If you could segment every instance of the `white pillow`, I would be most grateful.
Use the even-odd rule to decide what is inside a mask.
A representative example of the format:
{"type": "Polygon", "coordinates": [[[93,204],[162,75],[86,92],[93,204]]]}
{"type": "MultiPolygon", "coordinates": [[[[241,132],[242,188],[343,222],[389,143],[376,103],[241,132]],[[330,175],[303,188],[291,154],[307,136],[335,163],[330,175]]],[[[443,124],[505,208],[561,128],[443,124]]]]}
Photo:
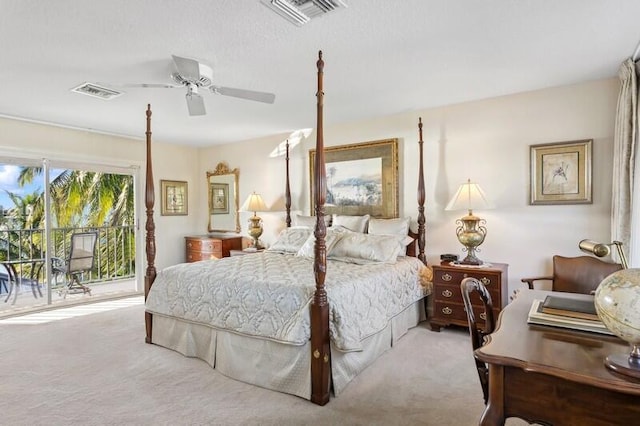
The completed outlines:
{"type": "MultiPolygon", "coordinates": [[[[329,229],[328,227],[325,239],[326,253],[329,254],[332,249],[342,236],[347,230],[341,227],[333,227],[329,229]]],[[[303,245],[299,250],[296,255],[298,256],[314,258],[315,254],[315,236],[313,232],[311,233],[303,245]]]]}
{"type": "Polygon", "coordinates": [[[404,217],[406,218],[382,219],[371,218],[369,222],[368,229],[368,234],[385,235],[392,235],[396,236],[401,247],[399,255],[401,257],[406,256],[406,246],[410,244],[414,239],[408,236],[411,217],[404,217]]]}
{"type": "MultiPolygon", "coordinates": [[[[316,223],[316,216],[308,216],[297,214],[292,214],[293,222],[294,226],[302,226],[310,228],[315,229],[316,223]]],[[[324,218],[325,220],[325,224],[327,227],[331,226],[331,216],[326,214],[324,218]]]]}
{"type": "Polygon", "coordinates": [[[290,227],[282,230],[279,235],[276,242],[271,245],[266,251],[269,251],[281,253],[291,253],[296,254],[304,244],[310,235],[312,235],[312,229],[305,227],[290,227]]]}
{"type": "Polygon", "coordinates": [[[387,235],[396,235],[403,238],[408,235],[410,221],[411,217],[404,217],[406,218],[380,219],[372,218],[369,220],[368,231],[369,234],[387,235]]]}
{"type": "Polygon", "coordinates": [[[368,234],[346,231],[335,245],[329,254],[329,258],[346,262],[363,264],[372,263],[395,263],[401,248],[395,235],[382,235],[368,234]]]}
{"type": "Polygon", "coordinates": [[[333,214],[332,219],[332,227],[342,226],[347,229],[356,232],[362,233],[366,232],[368,223],[371,215],[356,216],[342,215],[333,214]]]}

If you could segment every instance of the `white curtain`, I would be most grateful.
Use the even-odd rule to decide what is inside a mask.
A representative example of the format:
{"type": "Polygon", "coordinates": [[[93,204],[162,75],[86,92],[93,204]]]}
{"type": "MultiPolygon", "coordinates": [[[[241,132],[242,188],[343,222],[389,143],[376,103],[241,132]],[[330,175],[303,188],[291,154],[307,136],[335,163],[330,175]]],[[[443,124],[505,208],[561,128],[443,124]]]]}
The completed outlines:
{"type": "Polygon", "coordinates": [[[630,267],[640,266],[640,217],[634,218],[634,200],[636,200],[636,216],[640,216],[640,182],[636,182],[640,177],[635,171],[640,169],[636,167],[636,161],[640,161],[636,156],[638,135],[638,110],[637,106],[638,91],[636,63],[630,58],[623,62],[619,70],[620,86],[617,108],[614,135],[613,180],[612,191],[612,216],[611,229],[612,239],[623,243],[627,254],[630,267]]]}

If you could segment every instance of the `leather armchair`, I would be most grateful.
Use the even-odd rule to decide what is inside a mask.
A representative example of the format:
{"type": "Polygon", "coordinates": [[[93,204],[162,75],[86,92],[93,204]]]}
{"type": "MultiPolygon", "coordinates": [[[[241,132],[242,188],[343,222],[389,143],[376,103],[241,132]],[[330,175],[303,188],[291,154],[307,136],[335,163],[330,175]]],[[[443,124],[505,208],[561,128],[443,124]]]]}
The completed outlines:
{"type": "Polygon", "coordinates": [[[553,258],[553,275],[549,276],[521,279],[522,282],[527,283],[529,288],[533,290],[535,281],[551,281],[551,290],[556,291],[587,294],[592,294],[604,278],[612,273],[622,269],[622,265],[615,263],[605,262],[591,256],[566,257],[555,255],[553,258]]]}

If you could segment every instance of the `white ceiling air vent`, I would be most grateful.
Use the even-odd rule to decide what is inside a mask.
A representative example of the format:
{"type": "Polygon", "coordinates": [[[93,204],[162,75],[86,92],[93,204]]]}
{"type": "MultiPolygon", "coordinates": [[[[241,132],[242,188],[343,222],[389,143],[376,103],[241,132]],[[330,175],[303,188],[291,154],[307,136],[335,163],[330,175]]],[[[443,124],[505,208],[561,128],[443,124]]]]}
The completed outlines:
{"type": "Polygon", "coordinates": [[[347,7],[343,0],[261,0],[262,3],[293,24],[301,27],[312,19],[323,15],[337,9],[347,7]]]}
{"type": "Polygon", "coordinates": [[[124,93],[92,83],[86,82],[70,90],[73,92],[82,94],[98,98],[105,100],[110,100],[119,96],[124,93]]]}

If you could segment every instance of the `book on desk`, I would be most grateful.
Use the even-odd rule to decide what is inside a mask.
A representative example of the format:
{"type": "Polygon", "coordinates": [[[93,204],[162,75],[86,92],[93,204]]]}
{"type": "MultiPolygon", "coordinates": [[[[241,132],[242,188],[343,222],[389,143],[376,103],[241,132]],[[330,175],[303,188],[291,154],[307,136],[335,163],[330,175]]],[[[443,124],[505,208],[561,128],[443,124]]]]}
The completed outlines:
{"type": "Polygon", "coordinates": [[[588,320],[599,321],[599,320],[593,299],[580,299],[568,297],[560,297],[549,295],[545,299],[542,305],[542,312],[548,314],[558,315],[588,320]]]}
{"type": "MultiPolygon", "coordinates": [[[[528,315],[527,323],[531,324],[549,326],[604,334],[613,335],[597,317],[594,319],[587,319],[580,317],[561,315],[550,313],[544,311],[544,305],[545,301],[539,300],[534,300],[528,315]]],[[[571,301],[575,301],[579,299],[567,299],[571,301]]],[[[581,303],[573,306],[581,306],[581,303]]],[[[593,300],[589,301],[593,304],[593,300]]],[[[568,305],[562,305],[566,307],[568,305]]]]}

